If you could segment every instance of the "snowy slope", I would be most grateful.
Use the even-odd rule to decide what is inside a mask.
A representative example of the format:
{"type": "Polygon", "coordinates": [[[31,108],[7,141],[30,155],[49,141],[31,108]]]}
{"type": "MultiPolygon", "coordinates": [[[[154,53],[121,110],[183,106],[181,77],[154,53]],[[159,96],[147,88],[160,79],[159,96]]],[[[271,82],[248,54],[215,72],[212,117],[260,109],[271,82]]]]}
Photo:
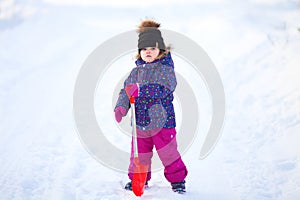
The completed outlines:
{"type": "MultiPolygon", "coordinates": [[[[175,1],[162,9],[157,4],[149,7],[132,3],[125,5],[98,5],[91,1],[92,5],[64,4],[56,3],[61,1],[48,0],[37,3],[33,1],[24,2],[9,0],[2,0],[0,4],[0,122],[0,199],[108,199],[113,200],[126,199],[147,199],[266,200],[297,200],[300,196],[300,152],[298,147],[300,123],[299,53],[300,49],[299,17],[299,3],[295,1],[247,1],[240,3],[233,1],[194,1],[190,4],[175,1]],[[132,29],[145,16],[154,16],[165,28],[183,33],[197,42],[204,48],[217,66],[224,85],[226,97],[226,118],[222,137],[212,154],[202,161],[197,158],[210,120],[205,119],[193,144],[183,156],[189,170],[187,181],[187,193],[183,195],[174,194],[170,189],[169,183],[164,179],[162,170],[155,172],[148,188],[142,198],[138,198],[121,188],[128,181],[126,173],[118,172],[99,163],[86,151],[79,138],[75,126],[72,109],[74,84],[82,63],[95,48],[113,35],[132,29]]],[[[120,148],[127,152],[128,140],[119,141],[116,133],[109,138],[120,148]]],[[[207,101],[203,92],[201,120],[210,110],[205,108],[207,101]]]]}

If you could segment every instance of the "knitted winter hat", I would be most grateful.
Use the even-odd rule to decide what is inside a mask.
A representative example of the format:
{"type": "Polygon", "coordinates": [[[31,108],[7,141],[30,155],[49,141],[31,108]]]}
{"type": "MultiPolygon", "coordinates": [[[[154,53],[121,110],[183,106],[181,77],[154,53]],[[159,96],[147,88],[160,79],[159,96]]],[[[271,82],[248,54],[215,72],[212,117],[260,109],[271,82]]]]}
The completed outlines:
{"type": "Polygon", "coordinates": [[[139,37],[138,42],[138,49],[140,50],[147,47],[157,47],[162,50],[166,50],[165,44],[160,31],[158,28],[160,27],[160,24],[152,20],[145,20],[143,21],[142,21],[138,28],[139,37]]]}

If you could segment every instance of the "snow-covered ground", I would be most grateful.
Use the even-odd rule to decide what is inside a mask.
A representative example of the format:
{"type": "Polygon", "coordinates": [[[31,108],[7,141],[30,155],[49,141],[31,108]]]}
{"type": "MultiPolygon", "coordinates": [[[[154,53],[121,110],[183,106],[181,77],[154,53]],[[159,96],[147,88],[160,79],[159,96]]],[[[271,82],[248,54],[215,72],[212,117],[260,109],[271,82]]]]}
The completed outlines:
{"type": "MultiPolygon", "coordinates": [[[[133,29],[145,17],[153,17],[162,23],[163,28],[180,32],[193,40],[203,47],[215,64],[224,84],[226,99],[226,117],[222,136],[213,152],[204,160],[198,160],[200,150],[209,121],[205,119],[193,144],[183,156],[189,170],[187,181],[187,193],[183,195],[173,194],[168,183],[164,178],[162,170],[154,172],[149,188],[141,199],[270,200],[298,200],[300,196],[300,152],[298,142],[300,138],[300,81],[299,76],[300,28],[300,2],[295,0],[262,0],[232,1],[218,0],[192,1],[188,3],[181,1],[154,0],[150,2],[109,0],[99,1],[79,1],[59,0],[29,1],[0,0],[0,7],[0,184],[0,199],[111,199],[139,199],[121,188],[128,181],[126,173],[118,172],[101,164],[88,153],[82,144],[76,130],[73,115],[73,94],[76,78],[83,63],[90,53],[103,42],[115,35],[133,29]]],[[[114,144],[125,151],[129,140],[119,140],[114,144]]],[[[112,112],[107,116],[113,120],[112,112]]],[[[111,141],[117,140],[115,134],[111,141]]],[[[100,91],[107,87],[99,87],[100,91]]]]}

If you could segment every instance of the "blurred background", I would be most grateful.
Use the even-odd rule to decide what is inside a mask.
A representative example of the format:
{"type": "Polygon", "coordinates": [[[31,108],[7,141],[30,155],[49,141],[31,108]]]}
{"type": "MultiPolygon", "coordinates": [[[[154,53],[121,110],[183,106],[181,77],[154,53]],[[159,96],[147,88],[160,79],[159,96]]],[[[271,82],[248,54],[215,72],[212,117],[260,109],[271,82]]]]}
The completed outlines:
{"type": "MultiPolygon", "coordinates": [[[[73,91],[77,75],[84,61],[92,51],[109,38],[126,31],[135,29],[139,22],[148,17],[160,22],[162,28],[176,31],[183,34],[196,42],[206,51],[218,70],[224,85],[226,100],[226,117],[221,139],[210,156],[203,160],[197,159],[203,137],[197,139],[183,157],[189,169],[189,175],[187,179],[188,194],[179,197],[170,196],[171,199],[189,199],[286,200],[298,200],[300,196],[300,153],[298,141],[300,140],[300,71],[299,67],[300,37],[300,2],[296,0],[247,0],[243,1],[207,0],[156,0],[146,1],[130,0],[126,1],[116,0],[40,0],[0,0],[0,192],[0,199],[133,199],[132,194],[124,193],[122,186],[127,180],[126,174],[117,172],[102,165],[91,157],[80,142],[73,119],[73,91]]],[[[144,199],[163,199],[169,195],[169,186],[160,171],[154,174],[152,185],[144,199]]]]}

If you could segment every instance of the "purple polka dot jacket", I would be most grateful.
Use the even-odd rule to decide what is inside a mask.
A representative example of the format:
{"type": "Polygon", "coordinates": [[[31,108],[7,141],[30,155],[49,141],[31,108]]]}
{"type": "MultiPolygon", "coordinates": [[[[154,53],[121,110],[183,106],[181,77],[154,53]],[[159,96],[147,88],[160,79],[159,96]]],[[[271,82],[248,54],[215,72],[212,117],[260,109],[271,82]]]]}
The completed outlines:
{"type": "Polygon", "coordinates": [[[174,69],[174,65],[170,52],[167,55],[160,59],[155,60],[151,63],[147,63],[141,59],[136,60],[136,67],[132,69],[130,74],[125,81],[123,89],[121,89],[116,105],[115,109],[120,106],[124,107],[128,113],[130,107],[130,103],[125,91],[125,87],[129,84],[138,83],[139,87],[139,93],[135,101],[136,123],[137,127],[141,130],[150,130],[160,128],[172,128],[176,127],[175,114],[173,104],[173,93],[176,87],[177,83],[174,69]]]}

